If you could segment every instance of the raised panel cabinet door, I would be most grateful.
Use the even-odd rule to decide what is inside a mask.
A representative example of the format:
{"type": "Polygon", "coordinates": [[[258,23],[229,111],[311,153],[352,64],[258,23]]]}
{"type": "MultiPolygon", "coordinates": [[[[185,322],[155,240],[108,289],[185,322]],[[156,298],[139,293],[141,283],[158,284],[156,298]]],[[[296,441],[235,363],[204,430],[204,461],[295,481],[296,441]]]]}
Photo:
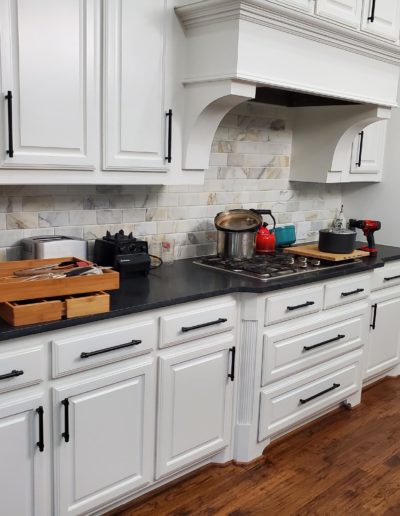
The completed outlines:
{"type": "Polygon", "coordinates": [[[48,413],[44,407],[43,398],[35,398],[0,406],[0,513],[5,516],[42,516],[48,514],[45,498],[42,490],[46,483],[44,476],[44,461],[48,451],[48,435],[43,431],[43,452],[39,448],[38,443],[40,439],[39,425],[41,424],[40,418],[48,417],[48,413]],[[37,411],[41,406],[44,413],[40,415],[37,411]]]}
{"type": "Polygon", "coordinates": [[[379,302],[373,304],[372,309],[372,322],[375,329],[372,326],[370,329],[366,353],[365,378],[371,377],[396,365],[400,360],[400,295],[399,297],[379,302]]]}
{"type": "Polygon", "coordinates": [[[143,365],[110,375],[98,377],[92,381],[85,381],[63,388],[57,388],[54,395],[56,474],[56,510],[58,515],[79,515],[144,486],[152,479],[154,451],[154,422],[155,401],[152,393],[153,387],[151,383],[152,367],[150,358],[143,365]]]}
{"type": "Polygon", "coordinates": [[[165,150],[166,118],[164,102],[164,78],[165,40],[167,24],[167,0],[147,0],[143,2],[133,2],[129,0],[108,0],[105,4],[104,73],[104,99],[103,126],[104,146],[103,168],[111,170],[128,170],[137,171],[166,170],[165,150]]]}
{"type": "Polygon", "coordinates": [[[384,155],[387,121],[380,121],[369,125],[358,134],[352,145],[350,173],[353,174],[382,174],[384,155]]]}
{"type": "Polygon", "coordinates": [[[0,165],[5,168],[93,169],[95,164],[98,124],[97,67],[99,16],[100,2],[96,0],[0,0],[1,86],[0,108],[1,112],[0,165]]]}
{"type": "Polygon", "coordinates": [[[233,383],[232,378],[227,376],[232,372],[232,350],[234,346],[234,337],[230,334],[219,338],[203,339],[203,345],[191,346],[185,344],[177,351],[164,352],[159,359],[159,385],[158,428],[156,468],[156,477],[160,478],[218,452],[229,444],[231,432],[232,402],[233,383]]]}
{"type": "Polygon", "coordinates": [[[400,28],[400,2],[397,0],[365,0],[362,19],[362,30],[392,41],[398,41],[400,28]]]}
{"type": "Polygon", "coordinates": [[[317,0],[316,5],[316,14],[319,16],[344,24],[353,26],[359,28],[361,23],[362,0],[317,0]]]}

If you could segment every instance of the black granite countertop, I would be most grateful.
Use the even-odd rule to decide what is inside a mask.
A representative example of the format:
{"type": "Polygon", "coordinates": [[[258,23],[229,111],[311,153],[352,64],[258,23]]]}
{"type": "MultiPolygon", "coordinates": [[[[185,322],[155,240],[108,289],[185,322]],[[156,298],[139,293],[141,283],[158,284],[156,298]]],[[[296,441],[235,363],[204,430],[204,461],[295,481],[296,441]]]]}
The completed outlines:
{"type": "Polygon", "coordinates": [[[201,267],[193,263],[192,259],[179,260],[170,265],[165,265],[151,271],[148,277],[139,277],[121,281],[121,286],[119,290],[111,292],[111,312],[94,316],[83,317],[19,327],[12,327],[0,319],[0,341],[26,336],[87,323],[178,304],[236,292],[264,293],[277,290],[304,285],[310,283],[367,271],[379,267],[383,267],[385,262],[400,259],[400,248],[381,245],[378,249],[378,255],[374,257],[368,257],[342,268],[324,269],[314,272],[279,278],[265,282],[201,267]]]}

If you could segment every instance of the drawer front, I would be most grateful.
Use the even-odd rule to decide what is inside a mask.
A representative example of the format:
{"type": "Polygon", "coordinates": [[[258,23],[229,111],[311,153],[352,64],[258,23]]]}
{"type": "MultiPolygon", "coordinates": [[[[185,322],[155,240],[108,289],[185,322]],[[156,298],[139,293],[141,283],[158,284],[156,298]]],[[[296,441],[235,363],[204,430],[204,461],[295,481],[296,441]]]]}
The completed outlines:
{"type": "Polygon", "coordinates": [[[227,301],[218,303],[210,301],[206,304],[194,304],[190,310],[175,312],[160,317],[160,348],[163,348],[209,335],[230,330],[235,326],[236,316],[236,303],[233,299],[227,301]]]}
{"type": "Polygon", "coordinates": [[[361,389],[361,351],[358,350],[347,355],[345,359],[332,361],[327,367],[314,368],[306,374],[297,375],[289,382],[278,382],[278,385],[271,388],[266,388],[261,391],[259,429],[259,441],[280,433],[316,415],[320,412],[344,400],[361,389]]]}
{"type": "Polygon", "coordinates": [[[58,377],[140,355],[148,352],[156,347],[157,329],[155,319],[149,319],[121,327],[108,330],[98,331],[81,336],[61,339],[54,339],[52,343],[52,363],[53,377],[58,377]]]}
{"type": "Polygon", "coordinates": [[[355,275],[350,278],[352,279],[329,282],[325,287],[325,293],[324,308],[328,309],[334,307],[360,300],[366,298],[370,293],[370,288],[371,282],[370,275],[355,275]]]}
{"type": "Polygon", "coordinates": [[[41,382],[43,378],[43,347],[39,346],[22,350],[18,352],[0,353],[0,393],[2,393],[23,387],[36,384],[41,382]]]}
{"type": "Polygon", "coordinates": [[[395,261],[386,263],[384,267],[380,268],[374,270],[372,276],[372,289],[375,290],[394,286],[400,284],[400,261],[395,261]]]}
{"type": "Polygon", "coordinates": [[[322,309],[323,301],[323,285],[302,289],[295,289],[291,292],[283,294],[273,295],[266,299],[265,322],[266,325],[290,319],[317,312],[322,309]]]}
{"type": "Polygon", "coordinates": [[[363,345],[362,332],[363,316],[357,316],[350,319],[327,325],[311,331],[286,338],[279,335],[269,335],[268,332],[264,335],[263,352],[262,385],[264,385],[299,372],[355,349],[363,345]]]}

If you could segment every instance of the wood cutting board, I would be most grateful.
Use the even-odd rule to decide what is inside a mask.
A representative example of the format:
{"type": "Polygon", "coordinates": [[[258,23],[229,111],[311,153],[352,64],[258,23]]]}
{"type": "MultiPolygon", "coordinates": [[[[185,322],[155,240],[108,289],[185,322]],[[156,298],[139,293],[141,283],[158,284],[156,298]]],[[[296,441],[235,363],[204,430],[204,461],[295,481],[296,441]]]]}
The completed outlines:
{"type": "Polygon", "coordinates": [[[289,253],[296,254],[302,256],[324,260],[337,262],[366,257],[370,255],[370,253],[365,251],[357,250],[353,251],[352,253],[346,254],[327,253],[325,252],[319,251],[317,243],[284,248],[284,252],[289,253]]]}

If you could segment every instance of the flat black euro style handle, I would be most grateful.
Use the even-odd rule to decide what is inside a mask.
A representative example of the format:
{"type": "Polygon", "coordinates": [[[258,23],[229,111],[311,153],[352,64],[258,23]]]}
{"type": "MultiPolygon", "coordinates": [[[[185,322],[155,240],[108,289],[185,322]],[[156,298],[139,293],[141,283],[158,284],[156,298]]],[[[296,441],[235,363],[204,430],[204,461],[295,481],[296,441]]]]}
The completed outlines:
{"type": "Polygon", "coordinates": [[[8,131],[8,148],[6,152],[10,158],[13,158],[14,154],[13,141],[13,120],[12,103],[13,95],[12,97],[12,92],[9,90],[5,96],[5,98],[7,101],[7,109],[8,131]]]}
{"type": "Polygon", "coordinates": [[[364,292],[364,290],[363,288],[359,288],[352,291],[347,292],[343,292],[341,293],[341,297],[345,297],[358,294],[364,292]]]}
{"type": "Polygon", "coordinates": [[[303,349],[305,351],[309,351],[313,349],[317,348],[342,339],[345,338],[345,335],[339,334],[338,336],[324,341],[314,345],[310,346],[304,346],[303,349]]]}
{"type": "Polygon", "coordinates": [[[166,159],[167,163],[171,163],[172,159],[172,111],[170,108],[166,114],[167,124],[167,154],[165,158],[166,159]]]}
{"type": "Polygon", "coordinates": [[[24,371],[22,370],[12,370],[12,371],[6,374],[0,375],[0,380],[3,380],[11,378],[20,376],[24,374],[24,371]]]}
{"type": "Polygon", "coordinates": [[[119,345],[101,349],[90,352],[82,352],[80,356],[83,359],[91,357],[97,355],[129,347],[139,345],[142,341],[140,340],[133,340],[130,342],[119,345]]]}
{"type": "Polygon", "coordinates": [[[231,354],[231,370],[229,374],[228,373],[228,378],[233,382],[235,378],[235,366],[236,350],[235,346],[228,349],[231,354]]]}
{"type": "Polygon", "coordinates": [[[37,443],[36,443],[38,448],[39,448],[40,453],[44,451],[44,411],[43,406],[39,406],[36,410],[37,415],[38,413],[39,419],[39,439],[37,443]]]}
{"type": "Polygon", "coordinates": [[[398,279],[400,279],[400,275],[396,275],[396,276],[389,277],[385,277],[384,280],[385,281],[390,281],[398,279]]]}
{"type": "Polygon", "coordinates": [[[371,306],[373,310],[373,314],[372,323],[370,324],[370,328],[374,330],[375,330],[376,326],[377,310],[378,306],[376,302],[375,304],[371,305],[371,306]]]}
{"type": "Polygon", "coordinates": [[[364,139],[364,131],[362,131],[359,133],[360,139],[359,148],[359,152],[358,161],[356,162],[356,166],[359,167],[361,166],[362,162],[363,141],[364,139]]]}
{"type": "Polygon", "coordinates": [[[373,23],[375,18],[375,14],[376,0],[372,0],[371,14],[370,15],[367,19],[369,21],[372,23],[373,23]]]}
{"type": "Polygon", "coordinates": [[[69,402],[68,397],[61,401],[61,402],[64,407],[64,432],[62,432],[62,436],[67,444],[67,441],[68,443],[70,439],[69,428],[69,402]]]}
{"type": "Polygon", "coordinates": [[[336,383],[334,383],[331,387],[324,390],[308,398],[299,400],[300,404],[305,404],[323,395],[340,387],[340,384],[336,383]]]}
{"type": "Polygon", "coordinates": [[[210,326],[215,325],[221,324],[227,322],[227,319],[225,318],[219,318],[219,319],[205,323],[189,327],[183,327],[181,328],[181,332],[187,332],[191,331],[210,326]]]}
{"type": "Polygon", "coordinates": [[[313,301],[308,301],[304,303],[299,305],[291,306],[287,306],[287,310],[290,311],[291,311],[303,308],[314,305],[316,303],[313,301]]]}

